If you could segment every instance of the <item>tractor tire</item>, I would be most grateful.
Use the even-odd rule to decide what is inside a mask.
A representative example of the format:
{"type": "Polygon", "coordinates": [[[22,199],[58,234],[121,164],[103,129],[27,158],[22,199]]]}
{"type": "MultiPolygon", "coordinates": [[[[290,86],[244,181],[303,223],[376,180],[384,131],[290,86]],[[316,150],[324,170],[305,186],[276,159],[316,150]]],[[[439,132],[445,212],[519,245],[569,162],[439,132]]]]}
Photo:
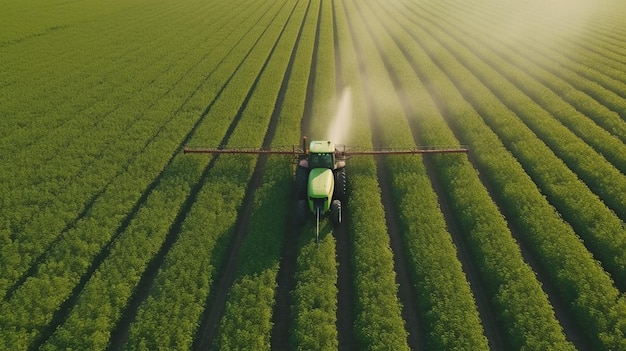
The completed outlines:
{"type": "Polygon", "coordinates": [[[336,199],[342,202],[345,202],[347,197],[347,180],[346,175],[345,168],[340,168],[335,171],[335,181],[333,199],[336,199]]]}
{"type": "Polygon", "coordinates": [[[296,220],[298,225],[302,225],[306,222],[308,215],[309,210],[308,205],[306,200],[298,200],[296,204],[296,220]]]}
{"type": "Polygon", "coordinates": [[[337,200],[333,200],[331,204],[330,211],[330,219],[333,224],[334,225],[336,226],[342,223],[342,216],[341,201],[337,200]]]}
{"type": "Polygon", "coordinates": [[[308,186],[309,168],[303,167],[298,165],[296,169],[295,178],[295,184],[296,198],[299,200],[307,200],[308,186]]]}

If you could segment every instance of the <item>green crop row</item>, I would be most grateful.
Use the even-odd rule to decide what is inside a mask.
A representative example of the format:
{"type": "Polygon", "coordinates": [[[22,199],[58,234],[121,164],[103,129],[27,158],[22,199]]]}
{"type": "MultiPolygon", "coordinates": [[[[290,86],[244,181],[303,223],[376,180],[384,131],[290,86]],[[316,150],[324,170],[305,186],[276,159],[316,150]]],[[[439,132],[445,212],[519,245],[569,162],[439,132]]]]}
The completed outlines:
{"type": "Polygon", "coordinates": [[[303,232],[299,244],[299,252],[296,264],[296,285],[292,293],[293,304],[292,309],[293,316],[290,339],[291,347],[296,350],[336,350],[338,346],[338,335],[336,327],[337,299],[337,267],[335,259],[335,241],[328,226],[324,225],[320,230],[320,239],[318,245],[314,241],[315,229],[308,224],[303,232]]]}
{"type": "MultiPolygon", "coordinates": [[[[89,4],[89,11],[83,13],[84,18],[72,10],[85,4],[81,2],[77,3],[52,5],[59,0],[48,1],[34,0],[26,6],[39,6],[39,11],[50,5],[56,9],[62,9],[67,17],[58,19],[64,23],[55,29],[0,48],[0,53],[7,61],[6,80],[9,90],[0,95],[0,106],[16,114],[11,119],[2,119],[2,125],[10,128],[1,130],[10,134],[21,131],[48,132],[60,124],[71,122],[73,115],[54,113],[71,107],[75,111],[105,102],[105,106],[122,103],[136,90],[124,83],[137,79],[143,79],[143,73],[159,63],[152,60],[155,56],[172,53],[163,49],[162,40],[169,41],[176,37],[186,40],[189,32],[200,32],[221,21],[221,11],[228,11],[233,2],[223,5],[200,2],[171,3],[163,1],[146,6],[148,1],[138,1],[130,5],[119,1],[103,3],[100,10],[96,12],[95,4],[89,4]],[[187,16],[192,11],[206,14],[203,16],[187,16]],[[120,102],[109,98],[113,95],[120,97],[120,102]],[[116,74],[123,70],[125,74],[116,74]]],[[[37,142],[54,142],[48,138],[14,140],[17,144],[37,142]]],[[[36,13],[30,13],[28,23],[34,27],[41,25],[32,19],[39,17],[36,13]]],[[[174,53],[180,57],[192,57],[197,53],[185,51],[174,53]]],[[[211,39],[205,31],[204,39],[211,39]]],[[[6,15],[4,3],[2,15],[6,15]]],[[[27,13],[23,8],[21,15],[27,13]]]]}
{"type": "MultiPolygon", "coordinates": [[[[332,229],[325,219],[320,224],[319,244],[315,244],[315,218],[302,228],[298,242],[298,255],[296,259],[295,277],[296,285],[291,293],[292,303],[292,320],[289,344],[294,350],[334,350],[338,349],[337,308],[338,295],[337,281],[336,242],[332,235],[332,229]]],[[[303,125],[304,130],[312,140],[323,138],[328,124],[330,107],[335,95],[335,73],[332,19],[332,1],[320,0],[313,7],[319,16],[314,16],[317,28],[314,40],[315,49],[310,68],[313,81],[312,102],[309,120],[310,126],[303,125]]]]}
{"type": "MultiPolygon", "coordinates": [[[[450,350],[448,349],[485,350],[489,348],[483,330],[471,290],[458,259],[456,249],[446,228],[446,224],[421,158],[403,156],[386,158],[385,163],[389,170],[395,198],[396,210],[401,221],[405,247],[410,257],[408,263],[413,275],[414,283],[422,315],[426,323],[423,328],[428,349],[450,350]]],[[[378,91],[385,101],[393,101],[394,109],[388,110],[384,118],[378,116],[376,124],[382,133],[384,145],[411,146],[414,142],[407,119],[403,112],[398,110],[402,106],[391,83],[377,79],[378,91]]],[[[390,74],[402,77],[403,85],[400,89],[413,92],[425,91],[423,87],[419,86],[414,73],[402,58],[402,54],[396,46],[386,45],[383,51],[379,43],[388,43],[392,40],[378,21],[367,21],[370,34],[376,41],[379,53],[388,65],[394,67],[397,71],[390,74]]],[[[360,10],[364,19],[371,18],[377,9],[363,6],[360,10]]],[[[422,109],[425,102],[420,103],[422,109]]]]}
{"type": "MultiPolygon", "coordinates": [[[[541,66],[552,75],[557,76],[564,82],[559,82],[554,79],[543,79],[544,75],[540,71],[533,76],[548,86],[553,86],[558,95],[572,105],[577,110],[583,113],[622,141],[626,141],[626,124],[618,115],[624,116],[626,112],[626,103],[623,99],[626,95],[626,84],[615,79],[616,70],[603,66],[601,57],[597,56],[592,63],[581,61],[581,56],[571,57],[572,52],[579,53],[582,49],[562,41],[555,43],[551,37],[545,35],[546,27],[529,25],[527,29],[528,35],[520,36],[514,43],[495,34],[488,24],[492,23],[495,27],[494,18],[506,18],[511,15],[508,9],[492,9],[488,12],[476,12],[475,16],[480,17],[481,26],[475,26],[475,21],[471,23],[458,14],[476,10],[465,7],[461,8],[442,7],[442,11],[447,11],[456,21],[448,23],[457,27],[461,26],[465,30],[472,27],[482,34],[477,39],[482,40],[489,38],[490,45],[499,42],[515,52],[515,56],[502,52],[508,61],[519,62],[520,67],[527,67],[530,62],[534,65],[541,66]]],[[[598,146],[608,147],[615,144],[606,142],[598,146]]],[[[588,142],[593,143],[595,138],[586,138],[588,142]]],[[[454,3],[455,7],[464,6],[459,3],[454,3]]],[[[532,69],[527,72],[532,73],[537,69],[532,69]]],[[[583,137],[583,133],[577,132],[583,137]]]]}
{"type": "MultiPolygon", "coordinates": [[[[204,202],[197,202],[197,206],[207,206],[207,202],[213,205],[216,219],[208,230],[204,227],[202,234],[217,241],[221,237],[232,235],[232,227],[236,219],[237,209],[240,205],[255,163],[252,157],[218,158],[203,183],[201,191],[204,202]]],[[[120,280],[109,276],[105,272],[115,272],[130,261],[136,264],[137,271],[143,272],[150,258],[157,252],[146,245],[141,249],[128,253],[124,252],[119,255],[119,261],[113,261],[117,252],[114,247],[105,264],[111,261],[117,269],[104,269],[103,278],[98,280],[98,271],[84,289],[67,321],[51,339],[51,345],[58,346],[76,343],[76,338],[72,339],[54,336],[90,335],[91,329],[82,316],[93,310],[93,303],[101,298],[102,286],[114,281],[119,285],[126,285],[131,290],[137,283],[136,277],[131,277],[127,280],[120,280]]],[[[255,76],[264,68],[264,61],[246,60],[231,81],[227,88],[231,88],[211,110],[204,121],[211,121],[210,127],[200,126],[194,136],[194,140],[212,141],[219,144],[218,138],[208,138],[218,131],[218,135],[224,135],[231,119],[223,116],[236,116],[238,108],[245,100],[251,87],[255,87],[255,76]],[[222,119],[221,126],[216,123],[216,119],[222,119]]],[[[267,128],[269,114],[265,114],[268,118],[257,118],[254,101],[269,101],[267,91],[255,90],[249,101],[250,110],[245,110],[228,142],[236,143],[261,141],[264,133],[257,133],[267,128]]],[[[270,13],[268,22],[260,24],[262,36],[251,52],[259,57],[267,57],[282,28],[275,25],[286,20],[290,10],[279,4],[276,17],[270,13]],[[271,29],[264,31],[266,27],[271,29]]],[[[179,211],[171,211],[181,204],[189,195],[189,187],[178,183],[185,182],[186,176],[179,173],[186,170],[175,161],[185,164],[194,162],[185,160],[190,156],[178,155],[171,167],[174,173],[172,183],[165,185],[166,177],[162,179],[165,189],[172,188],[179,192],[171,194],[168,198],[181,203],[175,204],[165,202],[157,204],[173,216],[179,211]]],[[[118,293],[114,296],[121,302],[95,309],[100,317],[108,316],[112,324],[108,325],[103,323],[97,326],[97,330],[111,331],[127,303],[128,295],[118,293]]],[[[86,339],[85,348],[91,349],[103,347],[107,345],[89,344],[86,339]]],[[[148,213],[143,222],[148,223],[155,213],[148,213]]],[[[164,227],[158,232],[162,235],[166,235],[170,228],[164,227]]],[[[135,220],[142,224],[141,210],[135,220]]],[[[137,237],[130,239],[134,245],[141,241],[137,237]]],[[[197,264],[195,257],[188,258],[197,264]]],[[[123,246],[123,238],[117,241],[123,246]]],[[[163,212],[160,218],[167,218],[163,212]]],[[[132,232],[134,221],[129,229],[132,232]]],[[[158,185],[154,192],[160,191],[158,185]]],[[[159,242],[153,238],[150,242],[159,242]]]]}
{"type": "MultiPolygon", "coordinates": [[[[284,241],[284,234],[288,225],[294,225],[287,215],[291,212],[292,205],[293,173],[292,159],[284,156],[271,156],[263,166],[264,171],[259,188],[255,190],[249,229],[241,246],[233,285],[230,289],[224,312],[215,341],[216,350],[269,350],[272,325],[272,317],[275,300],[275,289],[284,241]]],[[[293,127],[298,125],[303,113],[312,52],[315,41],[312,35],[315,30],[318,9],[308,1],[297,2],[291,18],[260,82],[258,89],[262,91],[271,91],[273,95],[258,102],[267,104],[264,111],[257,109],[257,113],[271,114],[283,83],[286,87],[283,105],[274,107],[280,109],[276,122],[276,132],[271,142],[274,147],[298,144],[300,136],[293,133],[293,127]],[[301,27],[306,34],[296,44],[301,27]],[[293,58],[291,69],[287,70],[287,65],[293,58]]],[[[323,339],[317,334],[321,344],[323,339]]]]}
{"type": "MultiPolygon", "coordinates": [[[[2,270],[0,291],[4,291],[38,259],[52,243],[65,235],[65,228],[81,217],[81,213],[106,190],[137,156],[172,117],[162,112],[170,109],[171,99],[183,101],[187,94],[193,93],[196,83],[191,89],[177,85],[176,89],[161,98],[166,101],[152,102],[143,93],[141,100],[126,101],[128,105],[139,106],[143,109],[140,113],[125,111],[98,120],[89,114],[80,114],[72,120],[93,120],[94,127],[88,128],[72,123],[81,137],[73,136],[65,140],[64,151],[52,149],[52,153],[60,156],[42,159],[36,153],[23,156],[25,162],[44,163],[41,167],[24,167],[19,171],[8,166],[2,169],[21,181],[15,190],[3,188],[6,210],[2,209],[3,223],[12,233],[11,241],[2,246],[1,265],[8,268],[2,270]],[[92,132],[84,132],[93,128],[98,129],[98,137],[94,137],[92,132]],[[16,172],[22,177],[15,177],[16,172]]],[[[146,71],[147,79],[137,79],[141,83],[147,85],[154,80],[153,71],[146,71]]],[[[164,84],[178,83],[179,78],[159,76],[169,82],[164,84]]],[[[173,60],[163,60],[163,65],[173,65],[173,60]]],[[[8,163],[20,167],[21,163],[8,163]]],[[[155,65],[162,71],[161,65],[155,65]]],[[[62,137],[66,131],[60,131],[62,137]]],[[[68,111],[66,115],[75,113],[68,111]]],[[[187,80],[194,75],[188,75],[187,80]]]]}
{"type": "MultiPolygon", "coordinates": [[[[14,116],[11,120],[18,121],[22,119],[34,124],[11,129],[13,133],[2,140],[7,161],[19,161],[17,164],[10,162],[10,166],[18,166],[22,160],[34,163],[66,155],[60,151],[73,144],[82,146],[81,152],[71,156],[77,159],[98,150],[91,145],[112,140],[108,128],[115,130],[125,125],[124,119],[137,118],[141,111],[158,100],[157,90],[168,90],[186,67],[179,65],[172,67],[172,62],[180,60],[180,53],[162,48],[161,41],[156,38],[139,43],[119,41],[121,33],[113,32],[96,41],[92,35],[79,36],[68,33],[65,37],[53,38],[55,45],[65,45],[71,41],[71,50],[89,52],[86,56],[75,53],[71,61],[63,60],[54,64],[52,58],[47,59],[45,73],[32,68],[32,62],[11,62],[15,65],[29,65],[30,69],[22,71],[16,67],[22,81],[34,86],[30,89],[15,86],[17,97],[10,102],[28,103],[27,107],[12,109],[7,107],[8,113],[14,116]],[[82,131],[92,128],[101,128],[102,137],[91,141],[82,131]],[[107,45],[112,40],[127,44],[115,50],[107,45]],[[34,85],[28,81],[31,74],[44,81],[34,85]],[[107,54],[99,51],[104,49],[113,50],[107,54]],[[57,119],[59,124],[47,125],[57,119]],[[115,119],[122,119],[115,124],[115,119]],[[89,141],[85,146],[83,140],[89,141]],[[50,75],[42,78],[43,74],[50,75]]],[[[160,25],[158,35],[167,40],[182,36],[191,47],[206,39],[199,35],[198,29],[183,31],[176,27],[160,25]]],[[[117,23],[120,32],[136,32],[147,35],[146,31],[157,25],[150,17],[148,11],[143,21],[142,31],[137,31],[134,23],[123,22],[117,23]]],[[[6,179],[11,182],[24,182],[30,178],[6,179]]],[[[94,21],[95,25],[103,26],[112,24],[104,21],[94,21]]],[[[23,61],[24,56],[15,55],[9,59],[23,61]]],[[[196,60],[197,50],[189,58],[196,60]]],[[[33,50],[41,49],[41,46],[32,45],[33,50]]],[[[196,22],[203,17],[198,16],[192,22],[196,22]]],[[[90,28],[98,32],[104,28],[90,28]]],[[[158,16],[155,22],[164,19],[158,16]]]]}
{"type": "MultiPolygon", "coordinates": [[[[623,201],[620,194],[626,192],[626,182],[623,175],[605,161],[585,151],[585,145],[578,140],[567,139],[568,134],[549,122],[553,120],[548,113],[536,106],[524,95],[478,59],[474,59],[471,53],[464,51],[460,45],[448,42],[444,36],[438,36],[439,40],[451,51],[456,53],[455,58],[468,67],[469,72],[449,65],[450,77],[457,82],[463,82],[464,92],[492,128],[504,141],[507,146],[559,210],[564,217],[586,241],[588,246],[620,285],[626,284],[626,230],[622,225],[622,221],[601,202],[587,187],[594,189],[601,187],[600,193],[609,206],[625,217],[623,201]],[[561,157],[565,152],[571,159],[567,163],[577,170],[586,172],[584,184],[557,158],[519,120],[526,121],[554,139],[549,145],[559,149],[561,157]],[[470,76],[473,74],[482,78],[481,82],[470,76]],[[489,94],[489,89],[497,93],[489,94]]],[[[527,78],[523,83],[526,87],[531,84],[527,78]]],[[[472,41],[467,39],[463,42],[471,45],[472,41]]],[[[494,60],[490,60],[491,65],[495,66],[494,60]]],[[[506,63],[498,62],[501,66],[506,63]]]]}
{"type": "MultiPolygon", "coordinates": [[[[481,78],[498,96],[512,110],[560,156],[588,185],[596,193],[622,218],[626,218],[625,205],[619,194],[624,193],[626,186],[626,178],[617,170],[626,171],[626,146],[615,136],[602,129],[577,110],[584,112],[593,119],[606,121],[614,120],[616,125],[626,129],[626,123],[615,113],[609,113],[608,109],[562,81],[550,72],[537,67],[532,61],[522,60],[520,53],[494,40],[489,41],[489,46],[492,50],[490,54],[485,50],[486,44],[483,40],[464,40],[470,50],[484,61],[483,68],[474,70],[481,78]],[[503,76],[509,79],[515,86],[503,81],[503,76]],[[592,147],[599,151],[607,160],[596,154],[592,147]],[[489,76],[489,69],[484,66],[494,68],[489,76]],[[584,104],[588,109],[581,109],[580,104],[584,104]],[[574,104],[569,106],[562,98],[574,104]]],[[[459,28],[466,32],[470,25],[458,27],[461,20],[450,22],[457,26],[455,33],[456,38],[466,35],[459,28]]],[[[458,57],[468,66],[475,64],[463,55],[458,57]]],[[[444,18],[438,18],[441,23],[448,23],[444,18]]],[[[476,37],[489,38],[487,33],[476,37]]]]}
{"type": "MultiPolygon", "coordinates": [[[[202,269],[198,265],[197,257],[209,257],[207,248],[214,245],[200,245],[207,236],[205,232],[206,224],[181,232],[181,239],[185,237],[185,242],[174,246],[171,253],[172,259],[166,258],[165,267],[156,279],[154,288],[148,299],[140,308],[136,322],[131,327],[131,334],[128,349],[152,349],[161,345],[168,345],[179,348],[188,348],[191,344],[192,333],[196,332],[198,320],[206,299],[207,287],[189,288],[184,279],[179,279],[179,271],[194,272],[198,275],[202,275],[202,269]],[[174,318],[183,325],[172,328],[167,322],[174,318]],[[197,252],[187,259],[182,259],[178,257],[188,256],[189,252],[197,252]],[[174,317],[169,314],[172,309],[178,314],[174,317]],[[172,307],[173,299],[176,307],[172,307]]],[[[265,166],[266,171],[262,183],[273,190],[264,190],[260,189],[256,192],[259,197],[255,199],[255,208],[248,236],[256,238],[255,245],[247,244],[247,249],[254,245],[253,250],[270,245],[267,260],[271,261],[277,255],[270,255],[270,251],[280,249],[282,237],[276,234],[281,230],[271,230],[272,226],[279,227],[284,216],[284,211],[276,211],[277,204],[286,203],[287,199],[279,199],[284,195],[279,188],[290,188],[291,178],[285,179],[284,170],[289,171],[289,160],[280,157],[269,159],[265,166]]],[[[242,295],[249,293],[241,299],[248,302],[245,308],[250,308],[249,312],[260,312],[253,307],[267,306],[271,309],[274,279],[275,271],[267,270],[254,277],[245,277],[238,288],[242,295]],[[258,301],[265,302],[250,306],[250,294],[256,295],[252,290],[266,292],[258,295],[269,297],[258,301]]],[[[204,222],[206,217],[207,203],[211,203],[213,194],[206,193],[204,198],[198,200],[199,205],[194,208],[185,223],[204,222]]],[[[241,322],[256,321],[255,325],[268,325],[271,312],[258,313],[252,318],[243,318],[244,314],[239,315],[241,322]]],[[[244,249],[243,255],[250,265],[258,264],[260,260],[265,260],[265,255],[257,251],[251,254],[244,249]]],[[[242,342],[247,342],[257,337],[252,328],[246,328],[238,325],[240,331],[251,338],[236,339],[242,342]]],[[[285,124],[289,118],[296,118],[302,114],[290,113],[287,115],[281,115],[279,125],[285,124]]],[[[237,303],[229,304],[226,314],[233,308],[237,308],[237,303]]],[[[214,256],[211,261],[222,261],[218,256],[214,256]]],[[[250,346],[257,345],[251,341],[250,346]]]]}
{"type": "MultiPolygon", "coordinates": [[[[625,302],[613,285],[609,277],[582,244],[572,229],[550,205],[525,173],[520,164],[505,151],[493,132],[474,114],[460,97],[449,93],[455,89],[452,84],[438,68],[424,64],[426,58],[415,53],[414,67],[422,72],[430,82],[436,82],[433,86],[441,97],[445,97],[446,108],[457,113],[462,112],[463,119],[451,118],[450,121],[463,138],[472,144],[472,152],[483,174],[495,189],[495,193],[504,206],[503,210],[519,233],[524,233],[517,238],[527,244],[559,291],[558,298],[564,300],[588,337],[600,349],[619,349],[624,347],[624,315],[626,311],[625,302]]],[[[414,25],[412,28],[422,41],[429,37],[414,25]]]]}
{"type": "MultiPolygon", "coordinates": [[[[533,272],[523,260],[520,250],[507,227],[506,223],[470,164],[448,156],[433,158],[438,174],[447,195],[451,200],[452,209],[467,237],[466,241],[474,262],[481,272],[489,297],[493,301],[498,320],[502,323],[508,339],[508,344],[515,349],[527,347],[534,348],[571,349],[572,345],[567,342],[547,298],[533,272]]],[[[443,55],[441,51],[434,50],[432,40],[399,11],[406,13],[402,6],[396,4],[385,23],[393,37],[407,57],[416,73],[430,85],[444,106],[443,114],[452,114],[459,117],[450,117],[469,128],[470,118],[478,114],[465,103],[454,87],[440,72],[423,50],[443,55]]],[[[416,129],[424,141],[429,143],[442,142],[454,143],[455,139],[444,125],[432,103],[426,104],[422,101],[419,106],[411,101],[413,111],[417,113],[419,125],[416,129]]],[[[396,73],[400,77],[408,76],[406,68],[396,73]]],[[[474,154],[474,141],[469,141],[474,154]]]]}
{"type": "MultiPolygon", "coordinates": [[[[394,263],[378,181],[375,160],[370,157],[350,160],[348,183],[350,188],[349,215],[353,250],[355,309],[354,333],[359,349],[370,350],[386,349],[403,350],[409,349],[407,332],[401,315],[402,307],[399,302],[394,263]]],[[[374,132],[369,131],[377,127],[369,119],[373,120],[377,114],[389,113],[383,93],[372,89],[372,82],[381,83],[378,79],[381,72],[378,59],[371,50],[371,42],[368,38],[365,22],[360,19],[355,2],[345,1],[337,8],[337,23],[341,52],[340,56],[342,63],[341,71],[353,92],[353,125],[360,124],[359,129],[355,128],[353,142],[366,147],[371,147],[374,132]]]]}
{"type": "MultiPolygon", "coordinates": [[[[15,331],[7,334],[6,345],[13,345],[15,349],[20,349],[37,338],[44,326],[52,321],[52,315],[69,295],[95,258],[122,223],[122,216],[110,216],[121,207],[125,213],[130,211],[136,199],[136,189],[143,189],[161,170],[166,164],[156,162],[164,154],[177,149],[178,143],[193,126],[194,119],[190,117],[188,112],[182,112],[176,120],[160,131],[160,138],[154,140],[120,178],[120,184],[116,183],[94,206],[89,216],[82,220],[68,233],[67,238],[56,246],[34,276],[28,279],[15,293],[10,300],[1,305],[3,321],[15,331]],[[34,318],[24,317],[33,314],[34,318]]],[[[100,308],[101,320],[83,325],[85,329],[92,328],[95,323],[112,324],[115,318],[119,318],[120,310],[132,292],[132,281],[138,281],[148,260],[159,247],[159,242],[171,226],[171,222],[155,221],[154,218],[169,218],[177,212],[170,209],[180,206],[179,198],[199,175],[202,169],[201,165],[181,161],[177,158],[162,175],[160,181],[142,209],[137,212],[139,219],[134,221],[120,235],[120,241],[125,238],[133,243],[126,248],[117,244],[111,247],[111,258],[105,261],[100,268],[97,279],[93,279],[78,298],[79,303],[104,291],[115,296],[110,303],[94,304],[100,308]],[[91,288],[101,284],[102,279],[115,274],[115,270],[124,273],[125,283],[118,286],[121,291],[91,288]],[[118,261],[118,257],[126,257],[126,261],[118,261]],[[137,254],[136,260],[127,256],[137,254]],[[134,239],[137,239],[139,247],[135,247],[134,239]],[[153,236],[154,243],[147,242],[153,236]]],[[[236,108],[231,106],[232,96],[224,96],[221,108],[218,103],[213,110],[223,125],[221,133],[210,130],[202,134],[209,140],[221,140],[230,121],[219,114],[236,108]]],[[[229,70],[237,66],[236,60],[222,72],[216,75],[215,79],[226,78],[233,73],[229,70]]],[[[70,326],[74,319],[80,320],[80,316],[75,313],[69,315],[70,326]]],[[[95,329],[106,334],[111,328],[100,329],[101,325],[95,329]]],[[[92,341],[98,343],[106,342],[101,336],[92,341]]],[[[113,284],[120,278],[119,273],[108,284],[113,284]]],[[[197,95],[196,99],[206,100],[206,96],[197,95]]],[[[88,333],[75,334],[89,338],[88,333]]],[[[103,297],[96,297],[96,301],[103,302],[103,297]]],[[[241,58],[245,57],[246,51],[244,47],[241,58]]],[[[233,111],[226,116],[234,116],[233,111]]],[[[62,336],[68,336],[59,331],[62,336]]]]}

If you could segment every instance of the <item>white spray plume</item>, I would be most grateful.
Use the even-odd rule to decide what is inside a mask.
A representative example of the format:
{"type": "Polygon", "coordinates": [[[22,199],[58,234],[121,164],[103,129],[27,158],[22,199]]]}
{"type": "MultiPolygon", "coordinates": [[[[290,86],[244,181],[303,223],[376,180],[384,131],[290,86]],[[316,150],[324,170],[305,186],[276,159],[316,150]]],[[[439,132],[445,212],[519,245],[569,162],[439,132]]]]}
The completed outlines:
{"type": "Polygon", "coordinates": [[[352,120],[352,100],[350,87],[346,87],[343,91],[341,97],[338,102],[336,114],[335,114],[327,132],[328,139],[336,144],[345,144],[349,142],[348,138],[350,133],[350,129],[352,120]]]}

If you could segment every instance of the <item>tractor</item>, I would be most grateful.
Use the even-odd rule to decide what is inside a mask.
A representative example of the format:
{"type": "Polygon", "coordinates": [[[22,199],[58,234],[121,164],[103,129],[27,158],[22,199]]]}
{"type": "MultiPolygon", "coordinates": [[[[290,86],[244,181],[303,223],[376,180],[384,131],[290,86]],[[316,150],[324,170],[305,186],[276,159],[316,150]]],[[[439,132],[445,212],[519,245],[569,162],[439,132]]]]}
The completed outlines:
{"type": "Polygon", "coordinates": [[[334,225],[339,225],[342,221],[342,202],[346,201],[347,184],[345,168],[347,157],[337,152],[334,144],[330,141],[312,141],[307,149],[305,137],[303,143],[304,157],[299,158],[295,176],[297,201],[296,208],[296,216],[300,224],[305,222],[309,211],[315,214],[318,225],[320,217],[328,213],[331,221],[334,225]]]}

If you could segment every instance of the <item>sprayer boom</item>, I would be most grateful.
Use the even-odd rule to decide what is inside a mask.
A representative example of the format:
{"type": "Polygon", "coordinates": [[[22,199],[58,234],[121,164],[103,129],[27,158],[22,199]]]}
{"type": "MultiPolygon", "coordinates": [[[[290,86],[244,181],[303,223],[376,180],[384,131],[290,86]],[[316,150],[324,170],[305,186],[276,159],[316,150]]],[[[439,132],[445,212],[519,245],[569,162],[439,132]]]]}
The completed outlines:
{"type": "Polygon", "coordinates": [[[378,148],[366,149],[358,147],[351,147],[343,145],[337,145],[337,152],[339,155],[349,157],[363,155],[400,155],[423,154],[434,154],[457,153],[469,153],[469,148],[463,145],[457,146],[426,146],[402,149],[404,148],[378,148]]]}
{"type": "Polygon", "coordinates": [[[366,148],[337,145],[328,140],[307,142],[307,137],[303,137],[301,146],[265,148],[230,148],[226,147],[206,148],[185,148],[183,153],[220,154],[278,155],[292,156],[297,164],[295,175],[295,192],[297,197],[296,216],[299,223],[305,223],[311,212],[316,218],[316,242],[319,242],[320,222],[322,216],[328,217],[334,225],[340,225],[342,221],[342,203],[345,204],[347,199],[347,181],[345,169],[349,158],[356,156],[369,155],[402,155],[468,153],[469,149],[465,146],[431,146],[407,148],[366,148]]]}
{"type": "Polygon", "coordinates": [[[290,149],[288,148],[269,149],[261,148],[188,148],[184,148],[183,152],[186,154],[189,153],[196,153],[219,154],[258,154],[256,155],[265,154],[288,155],[294,156],[301,155],[305,151],[295,146],[290,149]]]}

